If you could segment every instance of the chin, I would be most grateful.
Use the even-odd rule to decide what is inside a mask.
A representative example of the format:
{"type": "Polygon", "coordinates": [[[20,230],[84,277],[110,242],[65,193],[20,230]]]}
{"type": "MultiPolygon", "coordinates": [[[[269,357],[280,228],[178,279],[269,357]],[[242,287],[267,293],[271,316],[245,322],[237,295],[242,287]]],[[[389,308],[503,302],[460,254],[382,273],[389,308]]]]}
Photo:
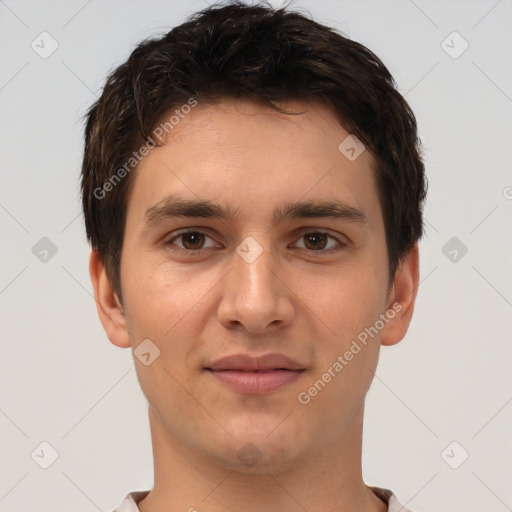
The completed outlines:
{"type": "Polygon", "coordinates": [[[301,456],[301,442],[307,442],[307,439],[301,439],[300,433],[288,430],[278,425],[284,418],[280,417],[278,421],[261,421],[251,420],[242,428],[239,421],[236,429],[232,427],[226,430],[237,433],[232,436],[226,435],[221,446],[212,454],[218,463],[230,470],[242,473],[267,475],[269,473],[281,473],[290,470],[296,466],[301,456]]]}
{"type": "Polygon", "coordinates": [[[280,447],[274,450],[274,447],[265,446],[260,449],[253,443],[247,443],[239,449],[232,447],[228,458],[225,453],[215,457],[216,462],[231,471],[246,474],[268,476],[269,473],[274,475],[287,472],[297,467],[298,455],[297,453],[288,452],[280,447]]]}

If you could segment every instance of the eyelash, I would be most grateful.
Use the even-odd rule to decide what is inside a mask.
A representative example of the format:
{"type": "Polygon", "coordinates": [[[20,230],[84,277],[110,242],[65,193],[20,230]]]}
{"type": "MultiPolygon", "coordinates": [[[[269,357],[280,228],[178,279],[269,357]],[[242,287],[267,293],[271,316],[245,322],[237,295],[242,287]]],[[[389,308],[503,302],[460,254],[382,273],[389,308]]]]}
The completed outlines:
{"type": "MultiPolygon", "coordinates": [[[[182,230],[175,234],[169,239],[165,241],[165,244],[170,250],[187,254],[188,255],[201,255],[203,251],[211,248],[193,250],[180,247],[175,245],[173,242],[183,236],[189,234],[201,234],[213,240],[213,238],[205,232],[198,229],[190,228],[182,230]]],[[[331,239],[337,241],[338,247],[327,249],[316,250],[304,248],[308,253],[319,254],[331,254],[336,253],[347,247],[349,245],[327,231],[309,228],[301,231],[297,239],[297,241],[305,236],[313,234],[325,234],[331,239]]]]}

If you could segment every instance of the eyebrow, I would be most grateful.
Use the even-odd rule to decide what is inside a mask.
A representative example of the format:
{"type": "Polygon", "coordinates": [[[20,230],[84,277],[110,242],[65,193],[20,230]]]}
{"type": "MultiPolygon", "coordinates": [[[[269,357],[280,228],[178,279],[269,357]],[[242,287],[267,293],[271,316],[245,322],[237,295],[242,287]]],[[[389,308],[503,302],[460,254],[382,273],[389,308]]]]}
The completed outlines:
{"type": "Polygon", "coordinates": [[[273,223],[277,224],[289,218],[295,219],[300,218],[331,218],[340,219],[364,225],[368,225],[368,220],[363,211],[358,208],[346,204],[338,200],[333,200],[329,201],[309,201],[290,203],[286,203],[275,208],[273,215],[273,223]]]}
{"type": "MultiPolygon", "coordinates": [[[[185,199],[179,196],[171,195],[145,211],[144,225],[148,229],[166,220],[176,217],[185,217],[208,218],[226,220],[233,220],[235,216],[233,210],[220,204],[207,200],[195,200],[185,199]]],[[[285,203],[276,207],[273,213],[273,221],[274,225],[282,222],[287,219],[326,218],[342,219],[351,222],[367,226],[369,221],[363,211],[356,207],[344,203],[338,200],[328,201],[308,201],[285,203]]]]}
{"type": "Polygon", "coordinates": [[[161,222],[174,217],[190,217],[213,218],[227,220],[234,217],[233,212],[227,207],[225,208],[218,203],[214,203],[208,200],[193,200],[185,199],[175,195],[171,195],[145,211],[144,225],[149,228],[161,222]]]}

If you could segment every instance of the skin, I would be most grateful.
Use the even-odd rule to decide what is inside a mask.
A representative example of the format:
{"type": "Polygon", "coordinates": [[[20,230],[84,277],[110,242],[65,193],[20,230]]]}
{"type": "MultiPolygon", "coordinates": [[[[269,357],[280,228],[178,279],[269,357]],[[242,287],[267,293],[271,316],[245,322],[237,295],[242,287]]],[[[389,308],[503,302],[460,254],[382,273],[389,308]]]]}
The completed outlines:
{"type": "Polygon", "coordinates": [[[112,344],[134,349],[147,338],[160,349],[160,356],[147,367],[134,357],[139,382],[148,401],[155,470],[155,487],[139,505],[141,512],[245,510],[249,511],[385,511],[387,506],[365,486],[361,472],[361,449],[364,400],[375,371],[381,345],[392,345],[404,338],[412,316],[418,281],[418,246],[405,256],[390,287],[385,234],[374,174],[375,160],[368,150],[351,162],[337,148],[348,135],[331,111],[321,104],[290,99],[284,107],[302,114],[291,117],[250,101],[226,100],[216,106],[199,104],[173,129],[163,147],[153,149],[138,166],[129,200],[121,265],[122,304],[113,289],[99,254],[91,252],[90,271],[101,322],[112,344]],[[300,362],[306,369],[297,380],[267,395],[242,395],[223,385],[203,369],[207,362],[240,352],[256,356],[276,351],[300,362]],[[296,398],[324,374],[362,332],[397,302],[402,310],[305,406],[296,398]],[[170,194],[193,200],[210,200],[230,209],[232,219],[172,217],[145,225],[146,210],[162,204],[170,194]],[[275,224],[271,216],[276,206],[289,202],[339,200],[365,214],[366,223],[339,218],[289,218],[275,224]],[[235,250],[250,235],[262,249],[260,256],[249,264],[235,250]],[[252,468],[243,464],[236,454],[247,443],[254,445],[261,457],[252,468]],[[320,238],[328,243],[318,248],[299,229],[308,228],[338,238],[320,238]],[[177,230],[192,227],[208,236],[196,238],[177,237],[177,230]]]}

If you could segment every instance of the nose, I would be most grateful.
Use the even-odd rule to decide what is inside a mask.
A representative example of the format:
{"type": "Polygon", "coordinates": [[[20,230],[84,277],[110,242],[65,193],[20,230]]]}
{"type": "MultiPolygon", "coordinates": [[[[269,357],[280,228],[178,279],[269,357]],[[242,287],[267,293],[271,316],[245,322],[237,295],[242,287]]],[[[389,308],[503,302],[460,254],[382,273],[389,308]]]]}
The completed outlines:
{"type": "MultiPolygon", "coordinates": [[[[223,281],[224,285],[217,313],[220,322],[225,328],[243,330],[255,334],[271,332],[291,324],[295,313],[293,293],[287,282],[287,277],[281,272],[277,254],[273,254],[270,248],[260,248],[261,252],[255,259],[246,256],[243,251],[233,253],[232,267],[223,281]]],[[[250,251],[255,251],[253,246],[250,251]]]]}

